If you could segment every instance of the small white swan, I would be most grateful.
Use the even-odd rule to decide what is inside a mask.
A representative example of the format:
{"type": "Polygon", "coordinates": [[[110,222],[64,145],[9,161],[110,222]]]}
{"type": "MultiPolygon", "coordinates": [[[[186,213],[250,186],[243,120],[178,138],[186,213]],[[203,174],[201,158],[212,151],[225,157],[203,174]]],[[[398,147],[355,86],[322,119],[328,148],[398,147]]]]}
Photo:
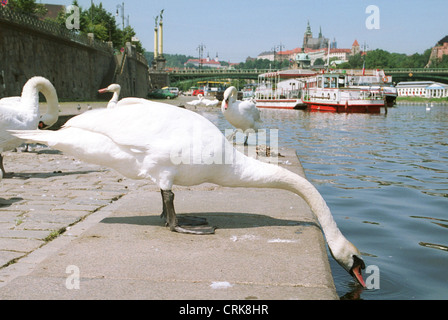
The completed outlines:
{"type": "Polygon", "coordinates": [[[199,98],[196,100],[194,100],[186,103],[189,105],[192,106],[199,106],[203,104],[202,102],[204,98],[202,94],[199,94],[197,97],[199,98]]]}
{"type": "Polygon", "coordinates": [[[3,159],[1,153],[5,151],[11,150],[21,145],[23,141],[11,135],[7,130],[12,130],[45,129],[52,126],[57,122],[59,115],[58,99],[56,91],[50,81],[42,77],[32,77],[24,86],[22,92],[21,97],[11,97],[0,99],[0,167],[3,175],[6,173],[3,165],[3,159]],[[46,97],[48,112],[40,117],[39,108],[39,91],[46,97]]]}
{"type": "Polygon", "coordinates": [[[202,101],[202,105],[203,104],[208,107],[214,107],[218,106],[219,102],[219,100],[215,98],[216,99],[212,100],[204,98],[202,101]]]}
{"type": "Polygon", "coordinates": [[[174,194],[172,190],[173,185],[190,186],[206,183],[212,183],[226,187],[263,188],[274,188],[287,190],[297,194],[305,200],[316,215],[321,225],[331,252],[334,258],[364,286],[360,270],[365,267],[358,249],[346,239],[338,228],[326,203],[315,187],[306,179],[282,167],[262,162],[238,152],[215,125],[197,113],[167,104],[134,98],[121,99],[115,109],[97,109],[72,118],[59,131],[14,131],[13,134],[19,138],[42,143],[71,155],[84,161],[112,168],[131,179],[150,179],[161,189],[163,204],[163,215],[171,231],[201,234],[214,233],[214,228],[206,227],[199,229],[183,225],[174,208],[174,194]]]}
{"type": "Polygon", "coordinates": [[[106,88],[102,89],[101,88],[98,92],[102,94],[105,93],[111,92],[114,94],[113,95],[107,106],[107,108],[115,108],[119,100],[119,96],[121,91],[121,86],[118,84],[112,84],[106,88]]]}
{"type": "MultiPolygon", "coordinates": [[[[222,112],[227,121],[237,129],[239,129],[246,133],[246,139],[245,143],[247,143],[247,135],[248,131],[257,132],[261,127],[262,122],[259,109],[257,108],[255,103],[251,100],[245,100],[243,101],[237,100],[238,93],[235,87],[229,87],[224,93],[223,101],[221,107],[222,112]]],[[[231,136],[233,137],[235,133],[231,136]]]]}

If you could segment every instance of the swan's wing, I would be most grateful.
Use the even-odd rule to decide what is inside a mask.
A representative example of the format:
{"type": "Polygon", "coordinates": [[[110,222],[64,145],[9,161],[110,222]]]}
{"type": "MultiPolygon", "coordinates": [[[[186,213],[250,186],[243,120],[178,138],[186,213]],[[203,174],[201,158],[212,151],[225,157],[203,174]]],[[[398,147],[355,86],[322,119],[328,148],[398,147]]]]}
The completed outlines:
{"type": "Polygon", "coordinates": [[[239,101],[238,109],[239,109],[242,115],[251,117],[256,122],[261,122],[261,117],[259,109],[256,106],[253,102],[249,100],[244,100],[246,101],[239,101]]]}
{"type": "MultiPolygon", "coordinates": [[[[15,129],[37,129],[37,121],[30,121],[30,118],[25,115],[14,107],[14,105],[8,105],[4,104],[0,106],[0,149],[4,149],[4,150],[16,147],[21,143],[9,133],[8,130],[15,129]]],[[[18,100],[12,99],[8,99],[11,101],[16,101],[18,100]]]]}
{"type": "Polygon", "coordinates": [[[14,107],[14,105],[19,105],[21,101],[21,97],[5,97],[7,98],[0,99],[0,107],[5,106],[10,107],[14,107]]]}
{"type": "Polygon", "coordinates": [[[217,134],[222,135],[218,128],[205,118],[191,111],[174,106],[142,99],[131,99],[125,108],[119,107],[112,109],[99,109],[90,111],[69,120],[64,127],[73,127],[105,135],[111,139],[117,144],[138,150],[166,150],[174,146],[179,147],[184,145],[194,137],[200,138],[205,135],[210,135],[217,134]]]}

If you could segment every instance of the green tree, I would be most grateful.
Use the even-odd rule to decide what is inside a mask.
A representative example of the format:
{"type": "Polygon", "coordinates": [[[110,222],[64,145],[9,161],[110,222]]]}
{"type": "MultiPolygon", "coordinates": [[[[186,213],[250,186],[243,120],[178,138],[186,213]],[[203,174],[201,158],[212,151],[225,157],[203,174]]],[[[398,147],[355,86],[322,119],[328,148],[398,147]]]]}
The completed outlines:
{"type": "Polygon", "coordinates": [[[44,5],[36,3],[36,0],[9,0],[8,5],[9,8],[15,11],[20,13],[27,14],[35,16],[44,16],[47,12],[47,11],[44,5]]]}
{"type": "Polygon", "coordinates": [[[138,52],[142,54],[144,53],[144,49],[140,41],[132,41],[135,36],[136,36],[136,32],[134,30],[131,26],[129,26],[125,28],[122,33],[122,43],[130,42],[134,45],[135,45],[138,52]]]}
{"type": "Polygon", "coordinates": [[[326,64],[325,61],[321,58],[317,58],[314,62],[314,66],[322,66],[326,64]]]}
{"type": "MultiPolygon", "coordinates": [[[[133,28],[129,26],[122,30],[118,28],[114,15],[104,9],[103,4],[96,5],[92,3],[91,7],[85,10],[79,5],[77,0],[74,0],[72,4],[80,9],[80,30],[75,32],[79,32],[83,34],[93,33],[96,39],[104,41],[110,41],[113,43],[113,47],[118,50],[124,46],[126,42],[131,42],[136,46],[138,52],[144,53],[143,47],[140,41],[132,42],[133,37],[137,36],[133,28]]],[[[72,14],[61,11],[55,21],[59,24],[65,27],[66,19],[72,14]]]]}

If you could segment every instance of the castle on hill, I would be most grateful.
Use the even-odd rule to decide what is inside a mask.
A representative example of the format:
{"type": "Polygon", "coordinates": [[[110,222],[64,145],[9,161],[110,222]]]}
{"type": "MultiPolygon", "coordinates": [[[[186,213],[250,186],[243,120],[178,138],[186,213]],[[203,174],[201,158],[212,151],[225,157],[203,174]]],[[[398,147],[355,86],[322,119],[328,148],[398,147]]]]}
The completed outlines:
{"type": "Polygon", "coordinates": [[[338,48],[336,40],[330,41],[330,39],[323,36],[321,26],[320,28],[318,36],[314,39],[309,20],[307,26],[303,39],[302,47],[298,47],[294,49],[276,52],[272,51],[264,52],[258,55],[257,59],[267,59],[271,61],[280,61],[287,60],[292,63],[296,63],[299,67],[305,67],[314,66],[317,60],[326,62],[328,59],[332,60],[334,64],[347,62],[351,56],[362,53],[360,46],[357,40],[355,40],[351,48],[338,48]]]}

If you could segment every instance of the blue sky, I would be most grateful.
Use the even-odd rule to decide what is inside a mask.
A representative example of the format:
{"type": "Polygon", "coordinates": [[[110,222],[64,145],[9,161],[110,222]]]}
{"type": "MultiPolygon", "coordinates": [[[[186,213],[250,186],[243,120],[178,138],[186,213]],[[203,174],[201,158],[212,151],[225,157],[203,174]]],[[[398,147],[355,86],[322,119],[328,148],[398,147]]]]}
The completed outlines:
{"type": "MultiPolygon", "coordinates": [[[[304,32],[309,20],[314,37],[318,36],[320,26],[324,36],[331,39],[336,38],[339,48],[350,48],[355,39],[363,46],[364,42],[371,50],[379,48],[392,52],[411,54],[422,53],[448,34],[448,0],[429,0],[425,1],[409,0],[274,0],[150,0],[92,0],[96,4],[102,3],[108,11],[115,13],[118,4],[125,3],[125,16],[129,15],[130,22],[146,50],[153,51],[153,40],[154,19],[164,8],[164,52],[198,56],[197,48],[201,43],[205,45],[204,53],[214,58],[217,52],[221,61],[242,62],[249,56],[255,57],[260,53],[281,45],[287,50],[302,46],[304,32]],[[367,29],[366,22],[372,13],[366,13],[366,8],[370,5],[375,5],[379,10],[379,29],[367,29]]],[[[70,5],[73,0],[37,0],[37,2],[70,5]]],[[[91,0],[77,0],[84,9],[90,7],[91,0]]]]}

